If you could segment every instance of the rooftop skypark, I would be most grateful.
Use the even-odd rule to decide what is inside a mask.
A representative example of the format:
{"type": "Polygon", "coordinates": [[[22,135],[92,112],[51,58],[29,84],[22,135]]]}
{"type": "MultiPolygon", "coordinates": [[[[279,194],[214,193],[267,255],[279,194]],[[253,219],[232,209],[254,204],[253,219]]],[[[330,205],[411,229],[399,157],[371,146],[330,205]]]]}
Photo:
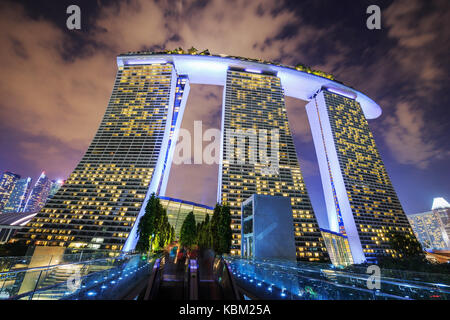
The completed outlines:
{"type": "Polygon", "coordinates": [[[272,65],[283,67],[307,73],[311,74],[335,81],[344,84],[339,81],[331,74],[320,70],[312,69],[310,67],[300,63],[293,66],[286,65],[271,61],[268,61],[260,59],[255,59],[238,56],[229,55],[223,54],[211,54],[209,50],[207,49],[200,51],[193,47],[187,50],[187,51],[180,47],[173,50],[155,51],[143,51],[129,52],[119,56],[138,55],[156,55],[167,54],[188,55],[192,55],[213,56],[217,57],[237,59],[237,60],[255,62],[272,65]]]}

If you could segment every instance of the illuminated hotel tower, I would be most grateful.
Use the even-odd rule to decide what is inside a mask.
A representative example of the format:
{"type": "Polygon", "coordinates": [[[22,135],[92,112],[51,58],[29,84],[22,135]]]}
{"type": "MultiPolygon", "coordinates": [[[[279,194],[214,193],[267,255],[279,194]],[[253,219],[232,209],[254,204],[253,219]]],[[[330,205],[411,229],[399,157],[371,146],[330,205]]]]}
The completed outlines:
{"type": "Polygon", "coordinates": [[[137,215],[144,212],[146,200],[151,193],[160,190],[162,194],[166,187],[169,168],[165,168],[165,163],[170,163],[175,143],[168,142],[179,127],[185,102],[183,95],[189,88],[188,80],[178,76],[172,64],[166,63],[152,63],[137,61],[125,65],[120,55],[117,62],[119,66],[112,94],[105,114],[98,130],[90,146],[78,165],[63,185],[36,217],[32,219],[20,233],[16,239],[40,246],[54,246],[116,250],[124,250],[133,249],[136,243],[137,215]]]}
{"type": "Polygon", "coordinates": [[[34,213],[40,211],[46,203],[48,195],[50,191],[51,186],[51,182],[43,171],[40,176],[36,182],[28,197],[25,205],[24,212],[29,212],[34,213]]]}
{"type": "MultiPolygon", "coordinates": [[[[240,225],[241,203],[254,194],[261,194],[290,197],[293,212],[296,247],[297,260],[316,261],[328,260],[326,249],[303,179],[288,122],[283,91],[280,79],[272,74],[229,69],[227,73],[223,99],[222,132],[225,136],[223,140],[221,164],[219,170],[219,181],[218,196],[220,202],[228,204],[231,208],[233,236],[231,254],[239,254],[240,246],[240,225]],[[241,129],[243,133],[247,130],[256,130],[258,135],[263,129],[270,133],[273,128],[279,130],[279,138],[278,142],[279,150],[278,157],[279,165],[278,172],[267,173],[263,171],[262,162],[250,163],[248,154],[257,150],[258,156],[261,151],[261,145],[257,146],[256,141],[247,140],[246,150],[236,151],[239,137],[234,138],[228,133],[241,129]],[[237,153],[234,160],[227,156],[228,152],[237,153]],[[237,157],[245,157],[243,164],[237,161],[237,157]]],[[[273,141],[268,136],[267,141],[273,141]]]]}
{"type": "Polygon", "coordinates": [[[329,221],[331,231],[338,232],[348,237],[351,253],[356,264],[365,261],[371,262],[380,256],[391,256],[396,254],[390,247],[386,233],[391,230],[409,234],[415,237],[392,185],[378,151],[375,142],[360,104],[356,101],[354,93],[343,90],[323,87],[306,106],[307,111],[319,164],[329,221]]]}

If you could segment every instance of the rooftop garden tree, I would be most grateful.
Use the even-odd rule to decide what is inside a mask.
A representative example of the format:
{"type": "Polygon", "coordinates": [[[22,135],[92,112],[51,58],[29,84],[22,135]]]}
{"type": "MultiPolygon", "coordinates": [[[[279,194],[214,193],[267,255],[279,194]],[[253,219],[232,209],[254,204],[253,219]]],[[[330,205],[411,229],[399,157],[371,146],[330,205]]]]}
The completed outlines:
{"type": "Polygon", "coordinates": [[[196,244],[197,240],[197,228],[194,215],[191,211],[186,217],[182,225],[180,235],[180,244],[185,247],[191,248],[192,246],[196,244]]]}

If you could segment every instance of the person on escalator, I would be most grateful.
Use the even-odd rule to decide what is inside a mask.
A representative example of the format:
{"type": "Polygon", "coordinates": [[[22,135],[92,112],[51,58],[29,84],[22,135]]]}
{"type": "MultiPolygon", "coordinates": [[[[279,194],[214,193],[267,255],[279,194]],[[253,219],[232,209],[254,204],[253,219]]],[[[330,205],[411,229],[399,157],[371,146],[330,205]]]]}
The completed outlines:
{"type": "Polygon", "coordinates": [[[197,259],[198,254],[197,249],[193,249],[189,251],[188,255],[189,259],[197,259]]]}
{"type": "Polygon", "coordinates": [[[184,248],[180,248],[177,255],[177,263],[179,263],[184,264],[185,256],[185,250],[184,248]]]}

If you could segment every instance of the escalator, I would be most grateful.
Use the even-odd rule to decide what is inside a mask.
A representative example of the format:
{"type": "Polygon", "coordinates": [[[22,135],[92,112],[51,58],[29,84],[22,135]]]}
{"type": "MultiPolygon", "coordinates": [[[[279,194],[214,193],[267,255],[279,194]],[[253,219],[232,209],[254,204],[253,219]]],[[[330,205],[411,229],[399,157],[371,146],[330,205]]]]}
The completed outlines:
{"type": "Polygon", "coordinates": [[[154,270],[155,274],[151,288],[145,300],[187,300],[187,280],[186,282],[187,265],[185,260],[175,262],[173,258],[166,254],[162,259],[157,270],[154,270]]]}
{"type": "Polygon", "coordinates": [[[137,298],[139,300],[236,300],[240,299],[227,265],[223,258],[209,255],[202,255],[197,259],[188,259],[181,261],[176,261],[167,254],[154,265],[153,272],[148,281],[147,285],[141,292],[137,298]]]}

